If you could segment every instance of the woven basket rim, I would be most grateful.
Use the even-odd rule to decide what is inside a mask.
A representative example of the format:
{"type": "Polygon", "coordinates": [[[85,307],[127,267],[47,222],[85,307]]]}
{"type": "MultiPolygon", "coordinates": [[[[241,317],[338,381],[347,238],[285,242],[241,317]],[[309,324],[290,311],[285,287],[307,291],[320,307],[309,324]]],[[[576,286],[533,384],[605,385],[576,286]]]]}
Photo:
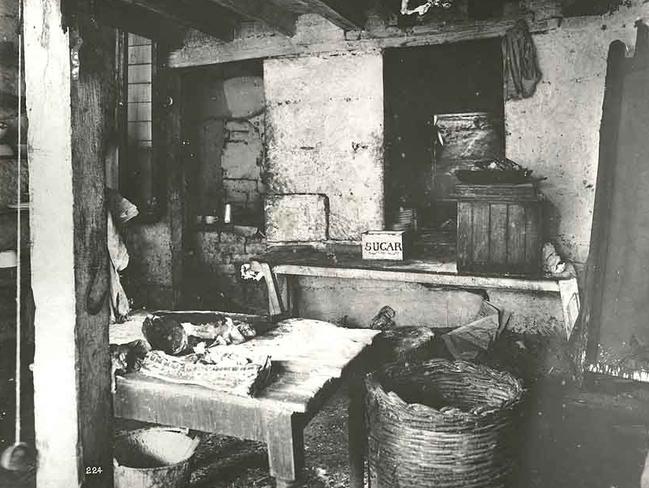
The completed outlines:
{"type": "Polygon", "coordinates": [[[444,359],[432,359],[424,361],[402,362],[397,361],[386,365],[380,369],[368,374],[365,379],[366,390],[381,403],[390,404],[392,408],[404,413],[416,416],[427,417],[440,421],[460,421],[473,422],[499,415],[516,407],[522,400],[525,389],[520,380],[507,372],[495,370],[486,366],[476,364],[461,360],[451,361],[444,359]],[[458,408],[443,412],[433,407],[417,403],[408,403],[395,391],[385,389],[381,380],[391,373],[411,376],[422,369],[430,370],[437,369],[442,373],[446,371],[452,373],[480,375],[491,381],[494,387],[500,386],[514,392],[510,399],[497,406],[490,406],[485,403],[485,409],[479,412],[467,412],[458,408]]]}

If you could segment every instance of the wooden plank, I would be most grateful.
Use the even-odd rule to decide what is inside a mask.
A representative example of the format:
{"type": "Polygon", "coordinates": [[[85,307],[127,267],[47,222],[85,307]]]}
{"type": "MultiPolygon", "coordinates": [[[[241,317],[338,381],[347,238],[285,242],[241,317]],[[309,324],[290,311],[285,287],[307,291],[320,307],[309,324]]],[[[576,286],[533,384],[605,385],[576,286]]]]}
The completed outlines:
{"type": "MultiPolygon", "coordinates": [[[[117,107],[116,94],[114,87],[116,31],[110,27],[98,25],[89,17],[79,16],[77,30],[72,32],[74,45],[79,46],[79,79],[72,81],[72,158],[73,172],[76,305],[76,328],[78,387],[81,400],[80,405],[81,467],[94,466],[108,467],[112,462],[111,388],[109,344],[109,310],[107,298],[109,294],[108,254],[106,249],[105,170],[104,162],[106,142],[114,132],[116,123],[112,107],[117,107]],[[97,302],[91,304],[89,297],[97,297],[97,302]]],[[[113,487],[109,469],[107,474],[92,480],[92,486],[113,487]]]]}
{"type": "Polygon", "coordinates": [[[185,27],[191,27],[222,40],[229,41],[233,38],[236,21],[229,15],[227,10],[223,9],[209,1],[203,0],[194,0],[190,2],[185,2],[174,0],[118,0],[122,3],[135,6],[158,15],[167,20],[181,25],[185,27]]]}
{"type": "Polygon", "coordinates": [[[365,472],[364,468],[365,452],[364,446],[367,441],[366,434],[364,403],[365,391],[365,387],[362,375],[358,374],[352,376],[349,383],[348,429],[349,454],[350,468],[350,488],[363,488],[364,484],[365,472]]]}
{"type": "Polygon", "coordinates": [[[32,283],[37,310],[35,318],[34,398],[36,441],[39,458],[36,478],[38,488],[83,485],[85,466],[101,466],[103,473],[93,478],[93,486],[112,488],[112,436],[110,390],[110,360],[108,354],[108,308],[103,296],[108,284],[104,199],[104,142],[113,122],[110,107],[114,107],[115,30],[95,25],[82,15],[77,15],[74,26],[64,32],[59,0],[30,0],[25,2],[26,76],[31,127],[28,136],[30,170],[32,251],[31,256],[32,283]],[[79,67],[71,66],[71,59],[80,59],[79,67]],[[57,421],[52,423],[52,411],[57,413],[57,421]],[[92,305],[87,297],[97,298],[92,305]]]}
{"type": "Polygon", "coordinates": [[[24,3],[25,64],[26,88],[30,95],[27,101],[32,127],[28,133],[28,148],[31,200],[30,224],[32,245],[31,252],[32,284],[34,299],[37,309],[35,315],[34,396],[34,413],[36,433],[36,448],[39,454],[37,488],[53,488],[55,479],[63,486],[78,486],[82,478],[76,459],[79,449],[79,423],[75,336],[75,308],[74,259],[71,134],[71,106],[70,47],[68,33],[59,28],[62,22],[59,1],[39,1],[29,0],[24,3]],[[52,423],[52,410],[61,418],[52,423]],[[58,344],[54,349],[46,344],[58,344]]]}
{"type": "Polygon", "coordinates": [[[415,283],[422,283],[440,286],[447,286],[476,289],[490,288],[528,291],[551,292],[560,292],[556,280],[546,279],[531,279],[460,275],[454,274],[376,269],[343,268],[303,265],[280,264],[273,267],[274,273],[299,276],[310,276],[368,280],[378,280],[415,283]]]}
{"type": "Polygon", "coordinates": [[[521,264],[525,262],[525,231],[526,227],[525,211],[524,207],[519,204],[511,204],[508,209],[509,217],[508,221],[507,244],[508,253],[507,254],[507,264],[521,264]]]}
{"type": "MultiPolygon", "coordinates": [[[[349,38],[305,43],[286,37],[268,35],[242,39],[236,38],[230,43],[219,43],[207,38],[180,48],[170,53],[168,62],[171,67],[187,67],[223,63],[249,59],[296,55],[311,55],[343,51],[361,51],[402,47],[413,47],[491,38],[502,37],[508,29],[514,26],[517,18],[497,21],[475,21],[450,25],[437,25],[423,32],[413,33],[387,27],[382,36],[375,31],[363,36],[349,36],[349,38]]],[[[546,32],[558,28],[561,19],[554,19],[535,22],[531,18],[528,23],[531,33],[546,32]]]]}
{"type": "MultiPolygon", "coordinates": [[[[608,249],[610,234],[609,224],[611,217],[617,156],[617,151],[623,94],[623,89],[627,47],[622,41],[616,41],[609,47],[602,120],[600,135],[599,159],[589,252],[585,268],[584,279],[583,306],[577,326],[576,333],[580,340],[578,344],[584,354],[578,355],[589,362],[596,361],[600,333],[602,297],[605,280],[604,265],[608,249]]],[[[581,372],[586,365],[582,360],[578,365],[581,372]]]]}
{"type": "Polygon", "coordinates": [[[263,410],[304,413],[308,411],[309,403],[319,390],[332,379],[325,376],[316,374],[283,374],[273,381],[255,398],[231,395],[195,385],[172,383],[138,373],[133,373],[122,377],[117,377],[116,392],[113,402],[116,416],[120,417],[171,425],[183,426],[209,432],[221,432],[227,435],[237,435],[251,439],[262,440],[248,432],[241,432],[241,426],[228,427],[228,420],[215,417],[222,408],[233,411],[237,408],[250,412],[263,410]]]}
{"type": "Polygon", "coordinates": [[[459,270],[463,270],[471,260],[472,252],[472,241],[473,237],[472,218],[472,204],[469,202],[463,202],[458,202],[457,223],[457,265],[459,270]]]}
{"type": "MultiPolygon", "coordinates": [[[[181,115],[182,111],[181,74],[174,70],[163,68],[157,71],[154,93],[152,130],[154,163],[162,169],[156,173],[157,185],[167,189],[166,194],[162,191],[158,193],[161,199],[166,197],[170,232],[171,274],[171,287],[173,291],[173,299],[170,307],[175,308],[180,307],[183,297],[187,249],[187,240],[185,231],[188,221],[186,199],[187,190],[185,168],[183,164],[181,115]]],[[[154,59],[155,64],[160,65],[160,59],[154,59]]]]}
{"type": "Polygon", "coordinates": [[[288,36],[293,36],[295,32],[296,15],[265,0],[210,0],[220,5],[249,19],[261,21],[280,32],[288,36]]]}
{"type": "MultiPolygon", "coordinates": [[[[231,435],[253,440],[264,440],[262,409],[262,403],[258,400],[250,398],[236,397],[196,386],[188,385],[174,384],[136,374],[116,378],[116,391],[113,401],[115,416],[148,422],[189,428],[207,432],[216,432],[226,435],[231,435]]],[[[279,408],[290,413],[295,408],[302,408],[301,404],[293,405],[289,403],[271,402],[266,408],[279,408]]]]}
{"type": "Polygon", "coordinates": [[[472,225],[472,252],[470,266],[475,265],[479,267],[489,262],[490,248],[490,204],[481,202],[473,202],[472,225]]]}
{"type": "Polygon", "coordinates": [[[649,273],[649,194],[644,190],[649,182],[649,173],[645,156],[649,147],[649,140],[646,135],[649,128],[649,83],[649,71],[646,54],[649,50],[649,27],[641,22],[637,23],[636,56],[625,67],[616,150],[614,161],[613,181],[608,221],[604,223],[608,235],[599,264],[602,274],[599,316],[591,315],[591,319],[599,323],[599,353],[596,362],[604,373],[649,380],[649,365],[643,352],[643,346],[649,341],[649,328],[646,318],[649,314],[649,281],[646,277],[649,273]]]}
{"type": "Polygon", "coordinates": [[[364,10],[365,7],[364,2],[356,2],[329,0],[305,0],[308,10],[319,15],[346,31],[351,30],[362,30],[367,19],[364,10]]]}
{"type": "Polygon", "coordinates": [[[541,209],[539,204],[530,204],[525,206],[526,221],[525,240],[525,258],[526,268],[531,271],[540,271],[540,267],[541,261],[540,257],[541,249],[541,217],[540,213],[541,209]]]}
{"type": "Polygon", "coordinates": [[[489,262],[495,265],[504,265],[507,261],[507,241],[508,219],[508,204],[490,204],[490,237],[489,262]]]}
{"type": "Polygon", "coordinates": [[[270,316],[284,314],[285,308],[278,290],[278,284],[275,276],[270,267],[267,263],[259,263],[261,271],[265,280],[268,292],[269,308],[270,316]]]}
{"type": "Polygon", "coordinates": [[[186,28],[175,22],[171,21],[138,6],[123,3],[118,0],[102,0],[95,2],[76,2],[74,5],[81,9],[88,11],[94,6],[93,11],[88,13],[95,14],[99,23],[117,28],[149,39],[168,43],[174,46],[181,46],[186,28]]]}
{"type": "Polygon", "coordinates": [[[272,412],[264,416],[266,435],[266,442],[268,449],[269,468],[271,475],[276,478],[276,488],[289,488],[294,487],[294,483],[304,467],[304,442],[303,431],[304,425],[303,418],[298,415],[277,414],[272,412]]]}

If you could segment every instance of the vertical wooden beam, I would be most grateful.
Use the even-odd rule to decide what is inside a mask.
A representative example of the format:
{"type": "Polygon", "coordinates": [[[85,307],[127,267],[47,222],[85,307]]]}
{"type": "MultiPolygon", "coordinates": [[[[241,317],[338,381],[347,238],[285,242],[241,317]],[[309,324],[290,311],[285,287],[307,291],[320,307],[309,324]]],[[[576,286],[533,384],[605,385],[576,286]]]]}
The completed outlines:
{"type": "Polygon", "coordinates": [[[60,0],[25,0],[25,59],[27,107],[30,121],[29,144],[31,208],[30,218],[32,246],[31,263],[34,298],[36,304],[34,377],[36,444],[39,454],[37,488],[91,486],[112,487],[112,414],[110,390],[110,361],[108,351],[108,305],[102,297],[108,283],[106,244],[106,216],[104,208],[104,141],[112,120],[114,31],[79,19],[77,28],[63,31],[60,0]],[[85,478],[84,471],[91,467],[101,468],[101,473],[85,478]]]}
{"type": "Polygon", "coordinates": [[[171,261],[171,271],[173,298],[170,306],[176,308],[180,307],[183,299],[186,245],[185,233],[188,217],[185,203],[186,187],[186,177],[183,164],[181,124],[182,104],[181,72],[168,68],[164,62],[168,55],[168,48],[159,44],[156,51],[156,78],[153,85],[152,114],[153,124],[154,158],[155,164],[163,168],[166,180],[162,183],[167,187],[167,203],[170,231],[171,261]]]}
{"type": "Polygon", "coordinates": [[[115,110],[119,88],[114,82],[116,63],[115,49],[117,38],[117,30],[92,21],[87,16],[79,16],[75,27],[71,32],[73,54],[78,50],[79,65],[77,77],[73,65],[71,90],[72,178],[73,183],[74,253],[76,312],[77,381],[82,473],[89,471],[85,486],[112,488],[112,400],[110,375],[108,290],[109,282],[105,203],[105,160],[111,134],[115,129],[115,110]],[[95,473],[95,468],[101,468],[101,473],[95,473]]]}
{"type": "Polygon", "coordinates": [[[48,9],[44,0],[26,0],[24,5],[25,65],[27,108],[31,126],[28,133],[31,204],[30,220],[32,247],[31,252],[32,286],[36,308],[35,324],[34,390],[36,445],[39,452],[38,488],[61,486],[78,487],[80,479],[77,458],[79,445],[75,331],[75,306],[71,130],[69,37],[61,29],[61,12],[57,1],[51,2],[48,9]],[[52,421],[51,412],[57,412],[57,422],[52,421]]]}

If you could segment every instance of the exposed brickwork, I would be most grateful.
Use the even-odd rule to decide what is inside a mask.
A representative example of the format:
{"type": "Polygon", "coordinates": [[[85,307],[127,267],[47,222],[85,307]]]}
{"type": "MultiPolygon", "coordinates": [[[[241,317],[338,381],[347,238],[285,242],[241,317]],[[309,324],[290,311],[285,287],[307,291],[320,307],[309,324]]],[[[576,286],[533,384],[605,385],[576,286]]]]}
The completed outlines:
{"type": "Polygon", "coordinates": [[[211,291],[203,291],[209,295],[202,300],[207,307],[219,306],[218,302],[210,302],[210,298],[217,301],[218,293],[222,293],[227,302],[243,310],[260,313],[267,313],[267,297],[264,282],[253,282],[241,280],[240,267],[254,256],[263,253],[266,249],[266,240],[259,236],[244,236],[231,231],[224,232],[199,232],[197,236],[196,262],[201,271],[209,274],[209,281],[206,285],[211,291]]]}

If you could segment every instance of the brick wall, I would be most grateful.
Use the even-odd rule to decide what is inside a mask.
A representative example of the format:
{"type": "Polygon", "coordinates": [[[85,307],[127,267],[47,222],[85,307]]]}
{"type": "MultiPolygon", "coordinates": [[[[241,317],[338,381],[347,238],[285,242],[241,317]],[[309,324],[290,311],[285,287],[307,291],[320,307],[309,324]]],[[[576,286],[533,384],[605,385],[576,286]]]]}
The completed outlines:
{"type": "Polygon", "coordinates": [[[244,281],[240,275],[240,269],[242,264],[247,262],[253,257],[266,251],[266,243],[264,238],[258,235],[247,235],[231,230],[218,232],[201,231],[197,232],[194,258],[200,272],[191,280],[196,279],[196,283],[188,283],[188,290],[190,302],[197,306],[205,308],[234,311],[243,311],[265,314],[268,310],[268,305],[266,289],[264,282],[244,281]]]}

